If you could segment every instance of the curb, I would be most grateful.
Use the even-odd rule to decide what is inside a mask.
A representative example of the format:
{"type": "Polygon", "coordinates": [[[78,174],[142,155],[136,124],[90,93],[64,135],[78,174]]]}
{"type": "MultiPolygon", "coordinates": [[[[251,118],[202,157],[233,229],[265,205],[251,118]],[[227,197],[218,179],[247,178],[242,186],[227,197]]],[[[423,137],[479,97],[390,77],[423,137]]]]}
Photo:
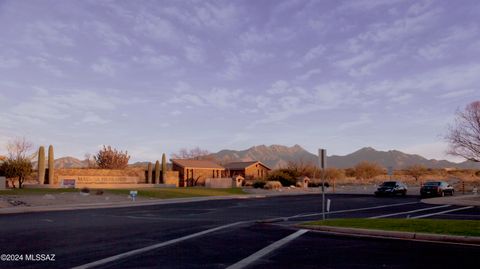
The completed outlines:
{"type": "Polygon", "coordinates": [[[74,204],[66,206],[44,206],[22,207],[12,207],[4,208],[0,209],[0,215],[7,214],[28,213],[37,212],[66,211],[88,209],[122,208],[129,207],[148,206],[168,204],[185,203],[198,202],[214,200],[244,199],[252,199],[265,198],[265,195],[234,195],[230,196],[217,196],[199,197],[179,198],[150,201],[134,202],[130,201],[126,202],[110,203],[82,204],[74,204]]]}
{"type": "Polygon", "coordinates": [[[480,246],[480,237],[462,236],[439,234],[418,233],[412,232],[388,231],[382,230],[378,230],[355,228],[349,228],[329,226],[296,225],[296,227],[304,229],[308,229],[318,231],[330,233],[351,236],[374,237],[378,238],[379,237],[393,239],[416,240],[433,242],[448,243],[467,244],[476,246],[480,246]]]}

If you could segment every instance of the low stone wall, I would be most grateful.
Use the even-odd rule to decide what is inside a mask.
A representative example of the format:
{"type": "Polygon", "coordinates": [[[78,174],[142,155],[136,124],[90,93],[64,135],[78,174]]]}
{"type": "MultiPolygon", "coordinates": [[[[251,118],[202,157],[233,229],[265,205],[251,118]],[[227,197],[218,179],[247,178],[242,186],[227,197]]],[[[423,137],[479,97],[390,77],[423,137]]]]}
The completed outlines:
{"type": "MultiPolygon", "coordinates": [[[[81,188],[86,187],[94,189],[125,189],[136,190],[142,188],[175,188],[176,186],[172,184],[79,184],[75,186],[77,189],[81,188]]],[[[51,189],[55,189],[61,187],[58,185],[51,185],[47,184],[43,185],[39,184],[26,184],[25,183],[24,188],[38,188],[51,189]]]]}
{"type": "Polygon", "coordinates": [[[233,178],[207,178],[205,181],[205,187],[208,188],[231,188],[235,186],[234,181],[231,179],[233,178]]]}
{"type": "Polygon", "coordinates": [[[62,180],[69,179],[74,179],[77,185],[79,184],[83,185],[100,184],[131,184],[144,183],[143,169],[134,168],[124,169],[88,169],[70,168],[68,169],[56,169],[54,173],[54,182],[51,183],[51,185],[60,185],[62,182],[62,180]]]}

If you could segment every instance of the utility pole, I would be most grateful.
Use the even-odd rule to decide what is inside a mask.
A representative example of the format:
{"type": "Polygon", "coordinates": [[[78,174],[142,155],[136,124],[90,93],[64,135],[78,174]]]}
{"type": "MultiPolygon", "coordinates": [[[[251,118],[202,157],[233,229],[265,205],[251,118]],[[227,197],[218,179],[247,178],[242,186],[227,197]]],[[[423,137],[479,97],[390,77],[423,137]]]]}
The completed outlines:
{"type": "Polygon", "coordinates": [[[319,149],[319,165],[321,169],[322,187],[322,217],[324,221],[325,219],[325,179],[326,159],[326,149],[319,149]]]}

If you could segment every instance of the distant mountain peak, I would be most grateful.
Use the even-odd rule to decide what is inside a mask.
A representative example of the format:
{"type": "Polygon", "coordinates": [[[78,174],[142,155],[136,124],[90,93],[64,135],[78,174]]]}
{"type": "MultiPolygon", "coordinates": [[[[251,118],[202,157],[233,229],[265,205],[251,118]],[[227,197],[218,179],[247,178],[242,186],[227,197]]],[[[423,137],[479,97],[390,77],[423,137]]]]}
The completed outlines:
{"type": "MultiPolygon", "coordinates": [[[[430,168],[456,167],[459,168],[478,168],[479,164],[464,162],[459,164],[446,161],[447,160],[429,160],[419,155],[413,154],[409,154],[396,150],[382,151],[378,151],[372,147],[365,147],[344,156],[328,156],[328,163],[330,167],[345,168],[353,167],[361,161],[367,161],[377,163],[384,167],[394,167],[394,169],[403,169],[415,164],[420,164],[430,168]]],[[[260,161],[273,168],[279,168],[284,167],[290,162],[301,162],[316,164],[318,161],[318,157],[297,144],[290,147],[282,145],[273,144],[269,146],[263,145],[255,146],[243,151],[223,150],[211,155],[222,163],[238,161],[249,161],[253,160],[260,161]]]]}

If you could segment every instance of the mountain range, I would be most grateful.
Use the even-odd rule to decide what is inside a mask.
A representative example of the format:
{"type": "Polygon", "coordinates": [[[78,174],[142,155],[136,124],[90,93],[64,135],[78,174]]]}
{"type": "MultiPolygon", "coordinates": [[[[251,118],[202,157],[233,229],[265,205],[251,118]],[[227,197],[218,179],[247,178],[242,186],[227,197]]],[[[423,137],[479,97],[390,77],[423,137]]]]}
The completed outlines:
{"type": "MultiPolygon", "coordinates": [[[[448,168],[471,169],[480,169],[480,163],[476,163],[468,161],[457,163],[444,160],[427,159],[419,155],[413,154],[408,154],[397,150],[381,151],[376,150],[370,147],[365,147],[350,154],[342,156],[333,155],[327,157],[327,167],[347,168],[352,167],[362,161],[375,162],[384,167],[392,167],[395,169],[400,169],[417,164],[423,165],[429,168],[448,168]]],[[[260,161],[273,169],[284,167],[290,162],[318,163],[318,156],[309,152],[297,144],[291,147],[280,145],[273,145],[269,146],[263,145],[258,145],[245,150],[223,150],[209,155],[206,157],[217,160],[220,163],[226,163],[236,161],[249,161],[256,160],[260,161]]],[[[88,166],[88,160],[80,160],[73,157],[63,157],[55,160],[55,168],[80,168],[88,166]]],[[[147,162],[137,162],[129,166],[146,166],[147,162]]]]}
{"type": "MultiPolygon", "coordinates": [[[[392,167],[395,169],[400,169],[408,167],[412,165],[419,164],[429,168],[448,168],[471,169],[473,168],[480,169],[480,164],[468,161],[457,163],[444,160],[427,159],[419,155],[413,154],[408,154],[397,150],[381,151],[376,150],[370,147],[365,147],[350,154],[343,156],[332,155],[327,157],[327,167],[347,168],[352,167],[362,161],[375,162],[384,167],[392,167]]],[[[239,151],[229,150],[223,150],[217,153],[211,154],[211,156],[223,163],[234,161],[246,161],[257,160],[274,169],[284,167],[291,161],[318,164],[318,156],[307,151],[298,145],[290,147],[279,145],[273,145],[269,146],[261,145],[252,147],[246,150],[239,151]]]]}

